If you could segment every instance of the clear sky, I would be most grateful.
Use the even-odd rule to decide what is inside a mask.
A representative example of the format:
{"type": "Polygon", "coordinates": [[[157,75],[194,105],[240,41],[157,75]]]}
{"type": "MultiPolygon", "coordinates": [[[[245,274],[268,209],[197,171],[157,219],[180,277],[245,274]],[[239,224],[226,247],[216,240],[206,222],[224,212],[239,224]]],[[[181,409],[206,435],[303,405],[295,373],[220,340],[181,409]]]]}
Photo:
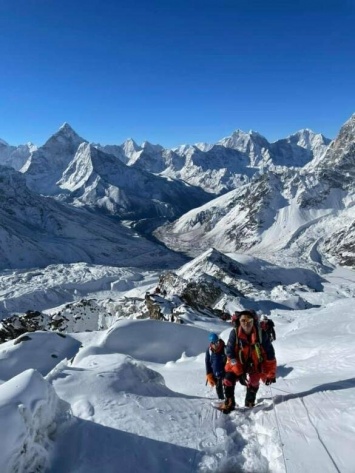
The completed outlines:
{"type": "Polygon", "coordinates": [[[168,147],[203,141],[212,143],[230,134],[236,129],[258,131],[270,141],[285,137],[302,128],[310,128],[331,138],[335,137],[341,126],[355,111],[354,95],[355,73],[355,0],[177,0],[0,0],[0,138],[14,145],[30,142],[41,145],[66,121],[85,139],[103,144],[120,144],[130,136],[139,143],[146,140],[168,147]]]}

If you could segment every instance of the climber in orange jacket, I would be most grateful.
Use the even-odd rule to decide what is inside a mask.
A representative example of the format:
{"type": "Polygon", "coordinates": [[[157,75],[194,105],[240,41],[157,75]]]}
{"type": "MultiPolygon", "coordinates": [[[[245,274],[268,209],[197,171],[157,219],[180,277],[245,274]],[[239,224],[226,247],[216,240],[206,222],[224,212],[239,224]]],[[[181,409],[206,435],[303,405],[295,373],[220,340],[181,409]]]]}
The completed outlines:
{"type": "Polygon", "coordinates": [[[236,381],[247,387],[245,402],[245,407],[253,407],[255,404],[256,396],[261,379],[267,385],[276,382],[276,362],[274,348],[268,336],[260,327],[258,322],[258,318],[255,312],[251,310],[240,311],[239,321],[240,325],[231,331],[226,348],[227,362],[225,368],[226,373],[223,381],[225,394],[225,401],[221,408],[224,413],[228,413],[235,409],[235,400],[234,393],[236,381]]]}

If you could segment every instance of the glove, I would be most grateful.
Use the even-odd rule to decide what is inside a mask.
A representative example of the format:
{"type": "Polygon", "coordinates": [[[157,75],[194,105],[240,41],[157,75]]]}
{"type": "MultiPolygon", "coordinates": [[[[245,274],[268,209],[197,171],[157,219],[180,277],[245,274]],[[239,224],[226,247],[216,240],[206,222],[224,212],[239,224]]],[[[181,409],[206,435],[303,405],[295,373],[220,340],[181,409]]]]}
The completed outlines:
{"type": "Polygon", "coordinates": [[[213,387],[217,384],[216,383],[214,377],[212,373],[208,373],[206,376],[207,381],[210,386],[213,387]]]}
{"type": "Polygon", "coordinates": [[[243,374],[242,375],[238,377],[238,381],[239,381],[241,385],[247,386],[247,383],[246,376],[247,375],[243,374]]]}
{"type": "Polygon", "coordinates": [[[225,371],[228,372],[232,372],[234,373],[236,377],[238,377],[242,375],[244,370],[243,365],[240,363],[235,359],[228,359],[228,360],[225,366],[225,371]]]}
{"type": "Polygon", "coordinates": [[[265,380],[265,384],[268,386],[272,384],[272,383],[276,383],[276,379],[274,378],[268,378],[265,380]]]}

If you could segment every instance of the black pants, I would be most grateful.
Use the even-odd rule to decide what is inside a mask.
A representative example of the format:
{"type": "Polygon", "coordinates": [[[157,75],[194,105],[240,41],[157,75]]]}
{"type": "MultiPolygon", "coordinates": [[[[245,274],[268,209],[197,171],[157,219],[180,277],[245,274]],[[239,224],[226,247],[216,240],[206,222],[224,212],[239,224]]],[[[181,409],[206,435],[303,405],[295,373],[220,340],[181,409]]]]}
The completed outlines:
{"type": "Polygon", "coordinates": [[[224,399],[224,395],[223,378],[221,377],[217,377],[219,378],[215,378],[216,382],[216,392],[219,399],[223,400],[224,399]]]}
{"type": "MultiPolygon", "coordinates": [[[[234,395],[235,389],[235,385],[239,378],[232,372],[227,372],[225,376],[225,380],[226,382],[224,387],[225,395],[226,399],[230,397],[233,401],[233,405],[235,405],[235,399],[234,395]]],[[[255,404],[256,396],[259,388],[247,385],[245,400],[245,405],[250,407],[250,404],[255,404]]]]}

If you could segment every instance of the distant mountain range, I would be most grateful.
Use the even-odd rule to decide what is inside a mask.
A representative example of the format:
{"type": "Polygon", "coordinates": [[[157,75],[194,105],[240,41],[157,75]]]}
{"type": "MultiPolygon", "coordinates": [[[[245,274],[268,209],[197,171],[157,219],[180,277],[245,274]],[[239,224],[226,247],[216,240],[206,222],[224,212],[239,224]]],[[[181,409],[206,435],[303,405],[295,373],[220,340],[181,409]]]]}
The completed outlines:
{"type": "Polygon", "coordinates": [[[276,262],[280,251],[287,252],[291,263],[293,258],[315,266],[326,267],[327,263],[324,258],[346,265],[354,265],[354,197],[355,149],[355,114],[341,129],[337,138],[328,146],[323,154],[318,154],[302,168],[278,166],[256,172],[250,181],[230,192],[198,208],[192,210],[175,221],[160,228],[155,232],[155,236],[168,246],[195,256],[208,248],[213,247],[225,252],[247,252],[256,256],[267,255],[276,262]]]}
{"type": "Polygon", "coordinates": [[[15,147],[0,139],[0,268],[32,267],[64,262],[69,263],[81,261],[101,264],[132,265],[146,254],[147,266],[154,260],[156,265],[182,264],[183,259],[174,252],[195,256],[212,247],[222,252],[245,252],[277,261],[279,252],[288,253],[290,263],[296,258],[323,271],[333,262],[354,265],[353,231],[354,176],[355,170],[355,114],[342,127],[337,138],[332,142],[321,135],[305,129],[272,144],[258,133],[237,131],[213,145],[209,144],[183,145],[172,150],[146,142],[139,146],[131,139],[120,145],[103,146],[89,143],[65,123],[41,148],[31,144],[15,147]]]}

